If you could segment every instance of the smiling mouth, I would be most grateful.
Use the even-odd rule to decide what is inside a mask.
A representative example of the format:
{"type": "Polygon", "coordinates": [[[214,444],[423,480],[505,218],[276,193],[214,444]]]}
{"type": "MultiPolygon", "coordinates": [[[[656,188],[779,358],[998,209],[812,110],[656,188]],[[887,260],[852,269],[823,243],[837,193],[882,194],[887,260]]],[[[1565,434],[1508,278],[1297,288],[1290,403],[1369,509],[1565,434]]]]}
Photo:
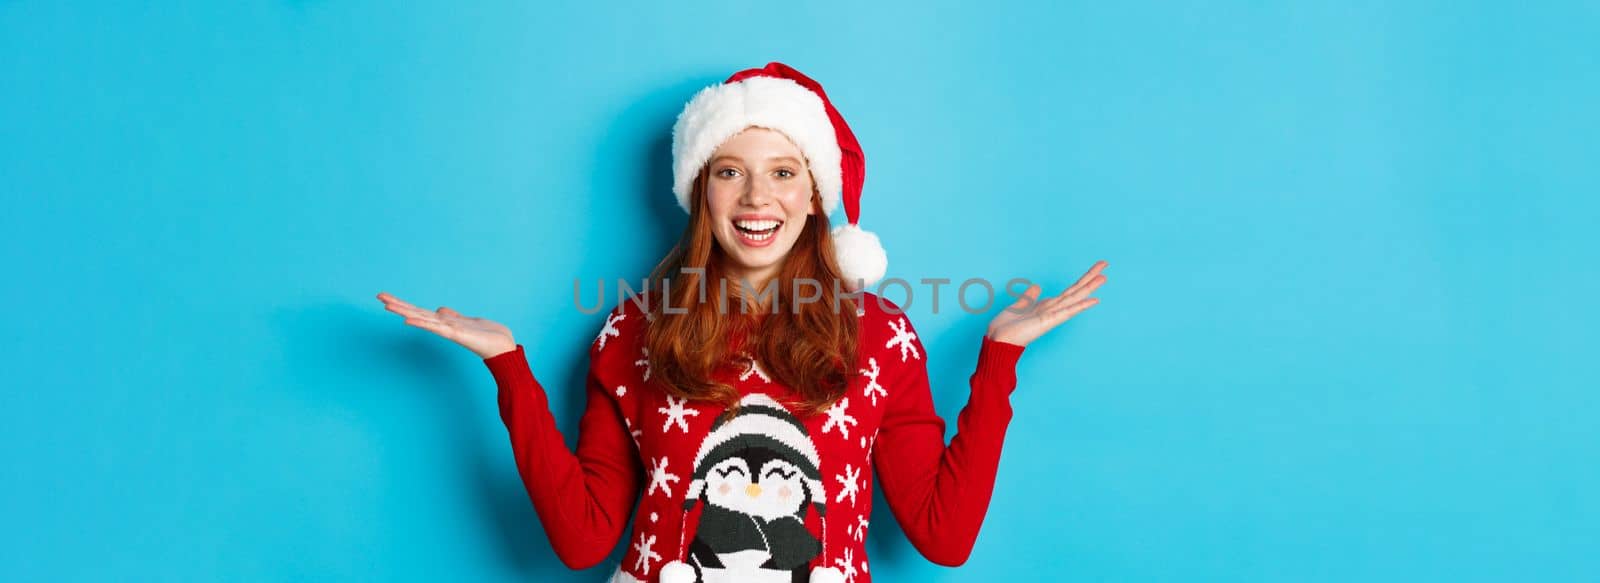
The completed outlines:
{"type": "Polygon", "coordinates": [[[749,238],[755,241],[763,241],[768,239],[773,236],[783,223],[782,221],[766,219],[767,220],[738,220],[734,221],[734,225],[737,231],[749,238]]]}

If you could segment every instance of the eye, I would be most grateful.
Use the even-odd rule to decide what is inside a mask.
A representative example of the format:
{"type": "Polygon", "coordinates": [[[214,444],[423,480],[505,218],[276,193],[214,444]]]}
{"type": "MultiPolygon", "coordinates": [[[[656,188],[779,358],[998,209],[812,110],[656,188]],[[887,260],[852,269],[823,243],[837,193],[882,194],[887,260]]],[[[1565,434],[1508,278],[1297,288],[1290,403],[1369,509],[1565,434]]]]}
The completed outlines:
{"type": "Polygon", "coordinates": [[[794,176],[793,172],[787,169],[781,169],[777,171],[783,174],[782,178],[789,178],[794,176]]]}
{"type": "Polygon", "coordinates": [[[738,466],[729,466],[725,468],[716,471],[720,476],[725,478],[731,474],[736,472],[742,475],[746,474],[745,470],[738,466]]]}
{"type": "Polygon", "coordinates": [[[775,474],[784,479],[792,478],[797,473],[793,470],[785,470],[779,467],[775,467],[768,470],[765,475],[766,477],[770,477],[775,474]]]}
{"type": "Polygon", "coordinates": [[[723,168],[718,170],[716,174],[717,176],[726,178],[738,173],[738,171],[732,168],[723,168]]]}

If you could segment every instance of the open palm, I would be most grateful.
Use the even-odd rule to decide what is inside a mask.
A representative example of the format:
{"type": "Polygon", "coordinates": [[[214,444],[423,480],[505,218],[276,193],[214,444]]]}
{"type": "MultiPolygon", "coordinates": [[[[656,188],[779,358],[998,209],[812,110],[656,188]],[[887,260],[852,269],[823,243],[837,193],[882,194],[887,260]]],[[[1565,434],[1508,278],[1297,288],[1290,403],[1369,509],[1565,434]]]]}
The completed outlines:
{"type": "Polygon", "coordinates": [[[1102,260],[1093,265],[1076,283],[1058,295],[1040,300],[1041,287],[1036,284],[1031,285],[1018,300],[999,313],[990,323],[988,335],[993,340],[1024,346],[1079,313],[1097,304],[1099,299],[1088,296],[1107,280],[1100,272],[1109,264],[1102,260]]]}
{"type": "Polygon", "coordinates": [[[385,292],[380,292],[376,297],[385,304],[385,309],[405,317],[405,323],[433,332],[467,348],[484,359],[516,349],[516,344],[509,328],[496,322],[482,318],[465,316],[450,308],[442,306],[436,310],[428,310],[417,307],[385,292]]]}

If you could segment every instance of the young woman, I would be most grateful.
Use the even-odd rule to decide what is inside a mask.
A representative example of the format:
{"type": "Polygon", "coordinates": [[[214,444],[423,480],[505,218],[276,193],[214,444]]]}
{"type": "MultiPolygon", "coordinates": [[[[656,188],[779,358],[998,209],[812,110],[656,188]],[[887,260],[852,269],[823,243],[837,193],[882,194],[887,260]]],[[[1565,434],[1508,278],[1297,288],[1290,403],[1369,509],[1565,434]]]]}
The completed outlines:
{"type": "Polygon", "coordinates": [[[891,510],[913,545],[932,562],[956,567],[969,557],[989,502],[1007,425],[1016,362],[1026,344],[1098,302],[1089,295],[1105,281],[1102,260],[1060,295],[1042,299],[1036,284],[993,318],[981,340],[969,400],[957,419],[958,433],[946,447],[943,420],[934,411],[921,341],[898,305],[863,289],[882,275],[886,261],[875,236],[857,227],[864,158],[854,137],[815,81],[777,62],[738,73],[694,96],[674,125],[674,193],[690,217],[681,239],[651,274],[649,291],[619,302],[589,347],[590,367],[576,453],[568,449],[548,409],[546,393],[530,372],[523,348],[504,325],[444,308],[423,310],[384,292],[377,297],[407,322],[460,344],[482,357],[498,385],[499,405],[522,480],[557,555],[571,568],[590,568],[607,558],[633,515],[628,550],[612,581],[713,582],[870,582],[864,545],[876,472],[891,510]],[[828,213],[844,204],[850,223],[830,231],[828,213]]]}

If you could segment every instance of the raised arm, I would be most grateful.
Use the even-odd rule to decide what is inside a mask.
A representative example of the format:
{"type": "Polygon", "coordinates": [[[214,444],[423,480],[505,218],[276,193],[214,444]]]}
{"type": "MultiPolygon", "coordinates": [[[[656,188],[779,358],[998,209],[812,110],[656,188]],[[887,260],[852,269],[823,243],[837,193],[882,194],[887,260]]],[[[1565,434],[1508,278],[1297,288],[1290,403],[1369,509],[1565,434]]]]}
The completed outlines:
{"type": "MultiPolygon", "coordinates": [[[[376,295],[388,311],[404,316],[406,324],[435,333],[472,351],[481,358],[496,379],[501,416],[509,434],[517,466],[525,487],[559,559],[575,570],[592,567],[605,560],[620,538],[639,490],[643,469],[616,401],[602,387],[596,376],[601,362],[593,345],[586,385],[586,409],[580,421],[576,454],[567,447],[549,409],[547,395],[531,373],[522,344],[516,343],[509,327],[485,318],[467,316],[448,307],[425,310],[384,291],[376,295]]],[[[618,334],[611,324],[624,318],[614,313],[597,341],[618,334]]]]}
{"type": "MultiPolygon", "coordinates": [[[[976,369],[970,378],[971,394],[957,421],[957,433],[947,447],[943,441],[945,422],[935,413],[920,341],[903,316],[892,316],[890,346],[899,346],[901,353],[884,356],[893,375],[891,385],[885,385],[890,400],[872,452],[878,477],[892,511],[914,546],[929,560],[948,567],[963,564],[970,555],[991,498],[1003,442],[1012,414],[1009,398],[1016,385],[1015,364],[1027,344],[1099,302],[1089,295],[1107,280],[1102,273],[1108,262],[1097,261],[1077,282],[1058,295],[1041,299],[1041,286],[1031,284],[1016,301],[996,315],[981,343],[976,369]]],[[[891,305],[896,315],[902,311],[891,303],[871,295],[878,306],[891,305]]]]}
{"type": "Polygon", "coordinates": [[[483,360],[497,382],[500,414],[508,431],[519,474],[557,556],[571,569],[588,569],[605,560],[622,536],[639,491],[644,471],[616,403],[596,379],[592,366],[586,382],[586,408],[580,420],[576,454],[569,450],[551,415],[546,393],[532,375],[522,345],[518,344],[515,349],[483,360]]]}
{"type": "MultiPolygon", "coordinates": [[[[914,547],[933,563],[956,567],[968,560],[989,505],[1006,430],[1013,415],[1009,397],[1016,384],[1015,365],[1024,347],[982,338],[976,370],[970,377],[971,396],[957,418],[957,433],[946,447],[944,437],[945,421],[935,413],[925,362],[920,357],[903,360],[891,354],[885,367],[895,375],[885,387],[889,401],[873,447],[873,458],[879,482],[892,512],[914,547]]],[[[921,343],[915,341],[914,353],[921,355],[921,343]]]]}

